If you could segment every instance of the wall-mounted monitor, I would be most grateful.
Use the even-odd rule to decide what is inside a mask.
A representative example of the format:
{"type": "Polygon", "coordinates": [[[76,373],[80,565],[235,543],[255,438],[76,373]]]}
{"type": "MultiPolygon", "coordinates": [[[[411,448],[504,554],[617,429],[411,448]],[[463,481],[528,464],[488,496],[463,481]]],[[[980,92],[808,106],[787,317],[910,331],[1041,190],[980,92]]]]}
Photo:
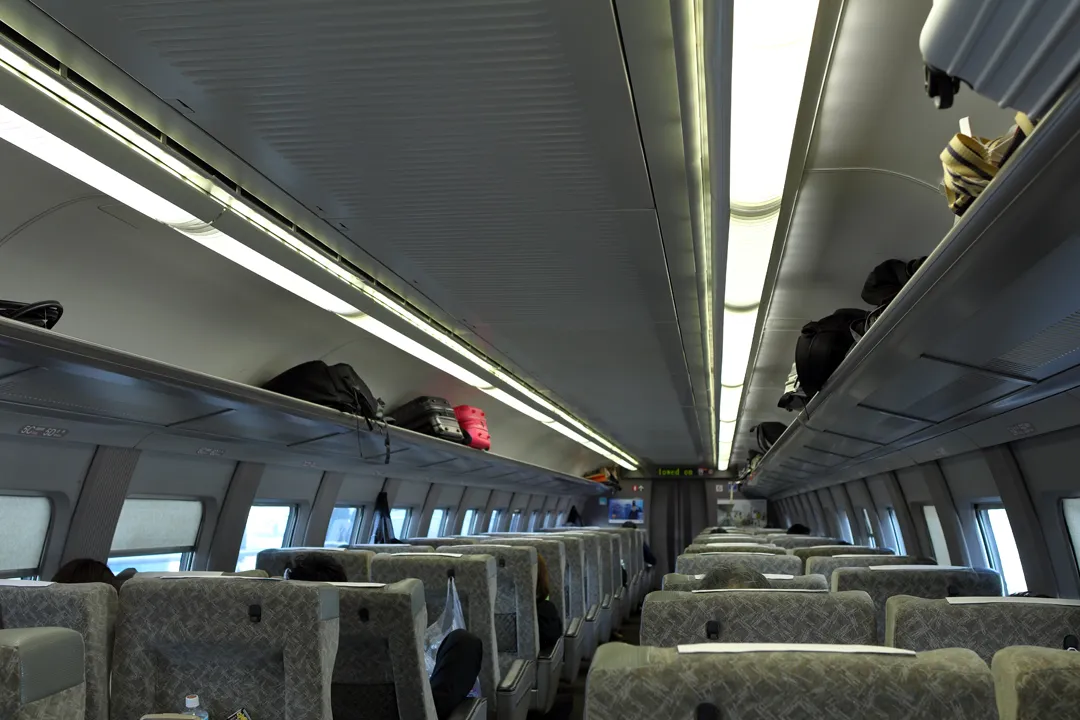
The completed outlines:
{"type": "Polygon", "coordinates": [[[629,521],[639,524],[645,524],[645,516],[644,499],[639,497],[637,498],[611,498],[608,504],[608,521],[612,524],[620,524],[629,521]]]}

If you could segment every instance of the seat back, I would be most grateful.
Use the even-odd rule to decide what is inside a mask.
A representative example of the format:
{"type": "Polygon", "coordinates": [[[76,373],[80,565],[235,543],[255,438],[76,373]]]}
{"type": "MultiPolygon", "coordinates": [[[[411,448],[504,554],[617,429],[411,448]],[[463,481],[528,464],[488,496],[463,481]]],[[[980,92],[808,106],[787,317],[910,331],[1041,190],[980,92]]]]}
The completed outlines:
{"type": "Polygon", "coordinates": [[[836,569],[844,567],[865,567],[889,565],[924,565],[925,561],[919,559],[912,556],[880,555],[839,555],[837,556],[817,556],[808,558],[805,562],[805,572],[824,575],[831,582],[832,574],[836,569]]]}
{"type": "Polygon", "coordinates": [[[85,712],[85,673],[83,661],[84,646],[81,634],[73,629],[52,627],[32,627],[0,630],[0,718],[7,720],[81,720],[85,712]]]}
{"type": "Polygon", "coordinates": [[[675,569],[677,573],[693,575],[706,573],[713,568],[732,564],[745,566],[762,573],[799,575],[803,573],[803,562],[800,558],[790,555],[778,555],[758,553],[738,553],[717,552],[713,553],[698,553],[684,554],[677,557],[675,569]]]}
{"type": "Polygon", "coordinates": [[[567,612],[566,618],[568,622],[573,619],[579,617],[584,618],[587,608],[587,580],[585,543],[581,538],[563,534],[564,535],[545,535],[540,537],[550,538],[563,546],[565,551],[566,563],[563,586],[563,597],[567,612]]]}
{"type": "Polygon", "coordinates": [[[497,588],[497,562],[490,554],[462,554],[454,553],[378,554],[372,560],[372,578],[374,582],[393,583],[412,578],[420,580],[423,585],[429,623],[437,622],[446,606],[448,578],[452,576],[460,599],[467,629],[481,640],[483,648],[483,659],[479,678],[482,696],[488,701],[488,707],[497,707],[496,691],[501,678],[494,618],[497,588]]]}
{"type": "Polygon", "coordinates": [[[765,538],[760,536],[749,535],[723,534],[716,535],[699,535],[693,540],[693,544],[754,544],[758,545],[767,544],[774,544],[765,538]]]}
{"type": "Polygon", "coordinates": [[[340,596],[340,638],[332,685],[333,720],[400,720],[405,719],[434,720],[435,712],[424,660],[424,633],[428,624],[423,585],[418,579],[409,579],[376,588],[336,583],[340,596]]]}
{"type": "Polygon", "coordinates": [[[595,531],[586,531],[593,536],[599,539],[601,562],[601,591],[604,596],[609,596],[613,598],[621,584],[621,571],[619,542],[617,537],[610,533],[595,531]]]}
{"type": "Polygon", "coordinates": [[[443,538],[413,538],[405,541],[405,544],[379,544],[371,543],[350,545],[347,549],[354,550],[362,550],[377,553],[427,552],[434,552],[435,545],[440,544],[443,538]]]}
{"type": "Polygon", "coordinates": [[[539,648],[538,625],[536,610],[537,550],[532,547],[518,547],[489,543],[437,549],[470,555],[490,555],[496,559],[497,570],[496,579],[497,584],[494,615],[497,648],[499,655],[500,674],[505,675],[515,659],[536,661],[539,648]]]}
{"type": "Polygon", "coordinates": [[[896,556],[890,548],[878,548],[866,546],[836,545],[820,545],[806,547],[792,548],[791,553],[806,560],[812,557],[854,556],[896,556]]]}
{"type": "Polygon", "coordinates": [[[31,585],[13,585],[0,582],[0,628],[7,629],[43,627],[57,627],[70,629],[81,634],[85,651],[85,720],[109,720],[109,681],[112,656],[113,638],[118,602],[117,593],[113,586],[102,583],[74,584],[43,583],[31,585]]]}
{"type": "MultiPolygon", "coordinates": [[[[801,575],[765,574],[766,578],[772,587],[782,589],[829,590],[829,585],[824,576],[815,574],[801,575]]],[[[672,573],[664,576],[662,580],[662,589],[666,591],[678,591],[687,592],[700,589],[706,574],[690,575],[672,573]]]]}
{"type": "Polygon", "coordinates": [[[901,595],[887,598],[885,645],[919,651],[951,647],[969,648],[990,664],[996,652],[1006,647],[1017,645],[1064,649],[1069,637],[1080,638],[1080,600],[1070,600],[1018,597],[954,597],[942,599],[927,599],[901,595]]]}
{"type": "Polygon", "coordinates": [[[832,572],[831,587],[832,591],[861,590],[867,592],[874,601],[877,615],[877,636],[881,642],[885,640],[885,621],[886,603],[889,598],[896,595],[907,595],[933,599],[951,597],[980,596],[1002,596],[1002,586],[1001,576],[992,569],[943,566],[885,565],[862,568],[842,567],[832,572]]]}
{"type": "Polygon", "coordinates": [[[683,552],[687,554],[711,552],[761,553],[763,554],[784,555],[790,554],[783,548],[756,543],[717,543],[715,544],[691,544],[683,552]]]}
{"type": "Polygon", "coordinates": [[[824,590],[755,589],[751,590],[697,590],[690,592],[655,591],[646,596],[641,615],[640,640],[642,645],[672,647],[680,644],[714,642],[735,643],[782,643],[873,644],[875,640],[875,612],[873,602],[864,591],[833,593],[824,590]]]}
{"type": "Polygon", "coordinates": [[[566,545],[550,536],[530,537],[519,536],[515,537],[504,536],[485,539],[484,544],[494,544],[515,547],[531,547],[535,549],[538,556],[542,557],[547,568],[550,594],[549,598],[556,608],[565,629],[570,619],[582,616],[569,613],[569,605],[566,593],[566,584],[567,578],[566,545]]]}
{"type": "Polygon", "coordinates": [[[338,548],[315,548],[289,547],[291,548],[269,549],[258,552],[256,560],[256,568],[267,572],[272,577],[283,577],[285,570],[291,567],[301,556],[310,555],[325,557],[335,560],[343,566],[348,582],[366,582],[370,580],[370,562],[375,553],[369,551],[338,548]]]}
{"type": "Polygon", "coordinates": [[[994,656],[992,663],[992,673],[995,685],[999,720],[1035,720],[1076,717],[1076,710],[1080,703],[1080,653],[1047,648],[1018,646],[1003,649],[994,656]]]}
{"type": "Polygon", "coordinates": [[[555,534],[560,538],[578,539],[582,545],[584,562],[583,567],[584,572],[585,608],[600,604],[603,597],[603,592],[600,538],[591,534],[566,532],[555,534]]]}
{"type": "Polygon", "coordinates": [[[698,708],[710,706],[716,710],[712,717],[757,720],[796,718],[803,720],[862,720],[869,717],[903,718],[907,720],[985,720],[996,717],[994,687],[989,668],[971,651],[956,648],[917,654],[884,647],[848,646],[840,653],[833,648],[812,645],[748,648],[741,646],[710,645],[675,648],[638,647],[613,642],[600,648],[592,662],[586,694],[585,715],[590,720],[643,720],[705,717],[698,708]],[[706,652],[714,648],[728,651],[706,652]]]}
{"type": "Polygon", "coordinates": [[[278,717],[293,720],[324,720],[331,717],[331,685],[339,634],[339,593],[328,584],[235,577],[136,579],[125,584],[121,593],[117,623],[112,681],[112,717],[125,719],[178,708],[187,694],[197,693],[212,718],[226,718],[238,708],[246,707],[255,718],[278,717]]]}
{"type": "Polygon", "coordinates": [[[790,549],[814,546],[833,545],[837,544],[837,539],[817,536],[791,535],[766,535],[767,541],[778,546],[790,549]]]}

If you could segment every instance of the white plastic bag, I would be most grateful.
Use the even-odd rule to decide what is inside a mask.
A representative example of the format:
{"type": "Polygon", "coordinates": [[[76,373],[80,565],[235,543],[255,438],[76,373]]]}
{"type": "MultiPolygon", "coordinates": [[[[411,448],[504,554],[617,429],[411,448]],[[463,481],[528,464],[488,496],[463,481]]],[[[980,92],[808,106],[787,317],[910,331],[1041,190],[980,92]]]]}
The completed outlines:
{"type": "MultiPolygon", "coordinates": [[[[447,584],[447,596],[443,611],[438,620],[427,627],[424,638],[426,675],[430,678],[435,668],[438,651],[442,643],[451,632],[458,629],[466,629],[462,607],[457,591],[454,578],[450,577],[447,584]]],[[[467,697],[480,697],[479,677],[467,697]]]]}

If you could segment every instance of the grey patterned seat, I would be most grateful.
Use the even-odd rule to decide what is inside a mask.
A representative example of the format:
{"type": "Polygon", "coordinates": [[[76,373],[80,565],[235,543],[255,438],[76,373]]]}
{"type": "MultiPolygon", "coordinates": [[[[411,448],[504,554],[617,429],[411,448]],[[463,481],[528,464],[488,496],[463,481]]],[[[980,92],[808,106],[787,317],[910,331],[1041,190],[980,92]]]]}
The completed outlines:
{"type": "Polygon", "coordinates": [[[992,663],[992,674],[995,684],[999,720],[1073,720],[1080,715],[1080,653],[1048,648],[1018,646],[1003,649],[994,656],[992,663]]]}
{"type": "Polygon", "coordinates": [[[74,630],[54,627],[34,627],[0,630],[0,718],[7,720],[81,720],[85,712],[85,688],[82,635],[74,630]]]}
{"type": "Polygon", "coordinates": [[[538,653],[538,660],[536,690],[533,694],[532,709],[547,713],[554,703],[559,679],[566,662],[580,662],[581,615],[568,621],[566,587],[566,545],[550,536],[529,537],[525,536],[504,536],[485,538],[484,544],[498,544],[513,547],[532,547],[544,561],[548,572],[550,600],[557,610],[565,634],[556,647],[547,653],[538,653]],[[557,664],[558,673],[553,674],[557,664]],[[571,643],[575,646],[571,652],[571,643]]]}
{"type": "Polygon", "coordinates": [[[692,544],[685,549],[684,553],[690,554],[694,553],[713,552],[759,553],[766,554],[783,555],[790,554],[783,548],[756,543],[713,543],[711,544],[692,544]]]}
{"type": "Polygon", "coordinates": [[[623,623],[629,619],[635,606],[634,595],[636,591],[637,575],[637,566],[634,560],[637,555],[633,552],[635,543],[631,534],[637,531],[629,529],[619,527],[615,528],[601,528],[597,531],[613,535],[617,540],[618,544],[616,548],[619,557],[615,559],[615,587],[619,589],[616,593],[623,623]],[[623,582],[623,571],[627,582],[623,582]]]}
{"type": "Polygon", "coordinates": [[[300,556],[311,555],[329,558],[338,561],[343,567],[349,582],[366,582],[370,580],[370,563],[374,553],[369,551],[338,548],[315,548],[292,547],[288,548],[261,550],[257,555],[256,568],[267,572],[272,577],[283,577],[285,570],[292,566],[300,556]]]}
{"type": "MultiPolygon", "coordinates": [[[[411,579],[376,588],[366,588],[348,584],[335,584],[340,594],[340,638],[332,685],[333,720],[435,720],[436,716],[424,660],[424,635],[428,622],[423,586],[419,580],[411,579]]],[[[455,710],[455,718],[483,718],[486,714],[486,700],[472,697],[455,710]]]]}
{"type": "Polygon", "coordinates": [[[765,536],[768,542],[784,548],[791,549],[802,547],[829,545],[836,545],[838,539],[814,536],[794,535],[781,535],[779,536],[765,536]]]}
{"type": "Polygon", "coordinates": [[[490,554],[461,554],[455,553],[379,554],[372,559],[372,581],[390,583],[415,577],[423,583],[428,616],[431,623],[441,616],[446,603],[448,579],[453,575],[462,606],[466,628],[481,640],[483,648],[483,660],[479,679],[482,696],[487,700],[489,711],[493,706],[501,719],[508,708],[515,709],[528,703],[520,703],[532,686],[532,677],[525,677],[525,662],[515,662],[505,676],[501,673],[496,639],[495,616],[497,585],[497,562],[490,554]]]}
{"type": "MultiPolygon", "coordinates": [[[[788,589],[829,590],[829,585],[824,576],[815,574],[801,575],[768,574],[764,575],[773,588],[788,589]]],[[[662,582],[662,589],[666,591],[677,591],[686,592],[700,589],[706,574],[689,575],[674,573],[664,575],[662,582]]]]}
{"type": "Polygon", "coordinates": [[[758,643],[874,644],[875,639],[875,615],[873,602],[865,592],[832,593],[822,590],[750,589],[744,590],[697,590],[690,592],[655,591],[646,597],[641,616],[640,641],[642,645],[671,647],[682,644],[711,642],[758,643]]]}
{"type": "MultiPolygon", "coordinates": [[[[473,545],[438,548],[437,552],[453,552],[468,555],[488,555],[495,558],[497,567],[494,619],[500,672],[503,677],[507,676],[516,661],[525,663],[524,676],[531,695],[521,698],[522,705],[500,710],[500,717],[524,718],[530,707],[537,687],[539,644],[536,604],[537,553],[534,547],[517,547],[492,543],[482,543],[473,545]]],[[[561,673],[562,647],[560,642],[558,659],[550,658],[543,668],[547,679],[554,675],[555,683],[561,673]]]]}
{"type": "Polygon", "coordinates": [[[949,597],[988,596],[1002,596],[1002,583],[1000,575],[992,569],[940,566],[897,565],[883,565],[863,568],[841,567],[832,572],[831,591],[860,590],[867,592],[874,601],[877,614],[877,637],[883,642],[885,638],[886,601],[892,596],[903,595],[933,599],[949,597]]]}
{"type": "Polygon", "coordinates": [[[834,570],[843,567],[865,567],[891,565],[924,565],[925,561],[919,559],[912,556],[880,555],[841,555],[837,556],[819,556],[808,558],[805,562],[805,572],[824,575],[830,583],[834,570]]]}
{"type": "Polygon", "coordinates": [[[956,597],[936,600],[901,595],[887,598],[885,645],[920,651],[951,647],[963,647],[973,650],[989,664],[997,651],[1009,646],[1020,645],[1063,649],[1066,636],[1080,637],[1080,601],[1021,597],[956,597]]]}
{"type": "Polygon", "coordinates": [[[286,720],[328,720],[331,716],[331,686],[339,635],[339,593],[328,584],[241,578],[178,578],[144,579],[125,584],[121,592],[115,644],[112,683],[112,717],[121,720],[172,709],[188,693],[197,692],[213,718],[226,718],[239,707],[246,707],[255,718],[265,717],[286,720]]]}
{"type": "Polygon", "coordinates": [[[561,544],[566,550],[566,569],[563,587],[563,595],[567,610],[567,640],[564,651],[563,679],[569,682],[574,682],[579,674],[582,659],[593,655],[597,646],[598,634],[597,626],[599,607],[597,602],[589,600],[585,559],[585,543],[581,538],[564,535],[545,535],[540,537],[550,537],[561,544]],[[575,643],[568,632],[575,628],[575,619],[580,619],[580,633],[575,643]]]}
{"type": "Polygon", "coordinates": [[[373,543],[361,544],[357,544],[348,546],[348,550],[362,550],[377,553],[427,552],[434,552],[436,544],[441,544],[442,538],[412,538],[404,541],[405,544],[377,544],[373,543]]]}
{"type": "MultiPolygon", "coordinates": [[[[592,665],[586,693],[585,716],[591,720],[679,720],[697,717],[699,705],[708,704],[719,710],[716,717],[744,720],[863,720],[876,717],[903,720],[989,720],[995,717],[994,687],[989,668],[970,650],[954,649],[915,654],[889,648],[850,646],[847,652],[824,652],[820,646],[782,646],[782,652],[769,650],[729,652],[682,652],[675,648],[636,647],[615,642],[600,649],[592,665]]],[[[730,647],[721,645],[687,647],[699,650],[730,647]]]]}
{"type": "Polygon", "coordinates": [[[803,573],[803,562],[800,558],[790,555],[779,555],[756,553],[739,553],[718,552],[714,553],[702,553],[684,554],[676,557],[676,573],[693,575],[706,573],[711,569],[728,564],[740,564],[762,573],[799,575],[803,573]]]}
{"type": "Polygon", "coordinates": [[[775,544],[770,542],[765,538],[760,536],[728,534],[719,534],[715,535],[699,535],[694,539],[692,544],[727,544],[731,543],[738,544],[775,544]]]}
{"type": "Polygon", "coordinates": [[[6,585],[0,582],[0,628],[62,627],[77,631],[82,637],[85,650],[85,720],[109,720],[109,682],[114,628],[117,611],[117,594],[113,586],[101,583],[77,584],[73,585],[42,583],[38,586],[22,586],[6,585]]]}
{"type": "Polygon", "coordinates": [[[895,556],[894,552],[888,548],[878,548],[866,546],[836,545],[821,545],[807,547],[793,548],[789,551],[794,555],[803,558],[804,562],[812,557],[854,556],[895,556]]]}
{"type": "Polygon", "coordinates": [[[589,642],[586,648],[584,657],[590,658],[599,645],[610,640],[611,628],[611,595],[605,592],[606,583],[603,582],[603,576],[600,538],[597,534],[566,532],[558,533],[558,537],[578,538],[583,544],[585,579],[586,601],[589,611],[586,615],[586,623],[591,623],[593,628],[589,642]],[[595,616],[590,611],[595,604],[596,610],[595,616]]]}
{"type": "MultiPolygon", "coordinates": [[[[605,595],[610,597],[610,609],[611,629],[618,629],[622,626],[624,618],[622,608],[625,597],[622,581],[621,548],[618,537],[613,534],[600,531],[594,530],[588,532],[599,538],[601,555],[601,588],[605,595]]],[[[607,636],[610,640],[610,631],[607,636]]]]}

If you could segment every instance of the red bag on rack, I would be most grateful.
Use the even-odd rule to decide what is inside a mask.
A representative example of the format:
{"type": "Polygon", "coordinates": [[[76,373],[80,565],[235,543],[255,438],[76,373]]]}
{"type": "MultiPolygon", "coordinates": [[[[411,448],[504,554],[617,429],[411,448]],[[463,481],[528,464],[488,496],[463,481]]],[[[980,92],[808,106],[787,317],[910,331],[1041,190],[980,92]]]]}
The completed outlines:
{"type": "Polygon", "coordinates": [[[454,408],[455,415],[462,430],[466,435],[468,445],[477,449],[490,450],[491,446],[491,437],[489,433],[485,413],[481,409],[471,406],[461,405],[454,408]]]}

